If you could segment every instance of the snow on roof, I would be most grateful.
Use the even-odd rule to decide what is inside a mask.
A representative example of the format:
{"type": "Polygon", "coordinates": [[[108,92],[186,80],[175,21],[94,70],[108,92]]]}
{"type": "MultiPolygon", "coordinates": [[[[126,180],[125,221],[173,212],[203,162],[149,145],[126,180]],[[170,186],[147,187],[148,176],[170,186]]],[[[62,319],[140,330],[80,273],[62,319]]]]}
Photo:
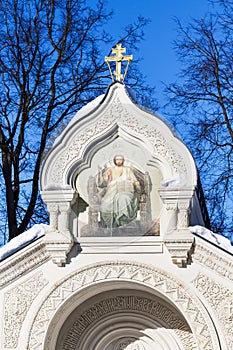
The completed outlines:
{"type": "MultiPolygon", "coordinates": [[[[27,231],[14,238],[8,243],[4,246],[0,248],[0,261],[1,261],[33,242],[39,238],[44,236],[50,225],[40,224],[36,224],[31,228],[27,231]]],[[[229,239],[219,234],[214,233],[211,231],[201,226],[196,225],[189,227],[190,231],[200,237],[210,242],[226,251],[231,254],[233,254],[233,247],[229,239]]]]}
{"type": "MultiPolygon", "coordinates": [[[[85,105],[80,109],[77,112],[74,116],[70,121],[64,130],[64,131],[77,121],[80,118],[86,115],[96,108],[101,102],[103,100],[105,96],[105,94],[101,94],[85,105]]],[[[53,146],[53,147],[57,145],[59,143],[63,136],[63,131],[59,136],[58,135],[54,141],[53,146]]]]}
{"type": "Polygon", "coordinates": [[[196,225],[197,226],[193,226],[189,227],[190,231],[198,236],[203,238],[208,241],[228,252],[231,254],[233,254],[233,246],[231,245],[231,241],[227,238],[219,234],[215,233],[204,227],[196,225]]]}
{"type": "Polygon", "coordinates": [[[105,95],[106,94],[101,94],[85,105],[77,112],[80,113],[87,113],[91,110],[98,106],[101,102],[103,99],[105,95]]]}
{"type": "Polygon", "coordinates": [[[0,261],[1,261],[18,251],[22,248],[31,243],[37,239],[43,236],[47,230],[49,226],[44,224],[36,224],[31,228],[18,236],[14,238],[4,246],[0,248],[0,261]]]}

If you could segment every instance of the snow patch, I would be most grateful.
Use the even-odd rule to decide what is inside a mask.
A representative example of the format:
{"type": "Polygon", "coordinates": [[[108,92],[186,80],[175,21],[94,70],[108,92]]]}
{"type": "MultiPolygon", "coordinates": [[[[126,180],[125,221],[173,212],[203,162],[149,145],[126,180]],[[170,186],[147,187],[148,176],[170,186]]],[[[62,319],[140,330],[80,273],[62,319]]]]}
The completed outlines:
{"type": "Polygon", "coordinates": [[[233,247],[229,239],[219,234],[215,233],[204,227],[196,225],[197,226],[193,226],[189,227],[189,228],[191,232],[196,234],[201,237],[202,237],[211,242],[217,246],[222,248],[227,251],[233,254],[233,247]]]}
{"type": "Polygon", "coordinates": [[[78,112],[78,113],[82,113],[85,112],[85,113],[90,110],[93,109],[98,106],[101,102],[105,95],[106,94],[102,94],[100,95],[86,105],[81,108],[78,112]]]}
{"type": "Polygon", "coordinates": [[[62,185],[54,183],[50,184],[47,184],[49,185],[45,186],[44,190],[52,190],[50,191],[55,190],[70,190],[73,188],[69,185],[62,185]]]}
{"type": "Polygon", "coordinates": [[[49,227],[49,225],[43,224],[36,224],[31,228],[18,236],[14,238],[4,246],[0,248],[0,261],[6,258],[17,251],[24,247],[30,243],[43,236],[49,227]]]}
{"type": "Polygon", "coordinates": [[[161,184],[162,187],[183,187],[187,185],[187,179],[184,174],[179,174],[177,173],[172,177],[163,181],[161,184]]]}

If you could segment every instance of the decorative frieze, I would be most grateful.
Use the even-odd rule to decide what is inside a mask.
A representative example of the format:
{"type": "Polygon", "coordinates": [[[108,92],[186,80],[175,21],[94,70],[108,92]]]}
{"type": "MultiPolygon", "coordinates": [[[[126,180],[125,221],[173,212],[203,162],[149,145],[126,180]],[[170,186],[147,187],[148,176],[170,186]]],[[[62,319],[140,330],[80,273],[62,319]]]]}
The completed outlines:
{"type": "Polygon", "coordinates": [[[196,239],[196,244],[195,253],[193,256],[193,261],[195,261],[199,263],[209,269],[216,272],[219,276],[228,278],[229,280],[233,281],[233,263],[226,257],[224,257],[222,252],[218,249],[218,253],[210,249],[210,242],[209,244],[209,248],[205,248],[203,240],[196,239]]]}
{"type": "Polygon", "coordinates": [[[49,254],[46,249],[44,242],[39,241],[41,242],[37,242],[27,250],[15,255],[5,261],[1,263],[0,274],[0,288],[11,282],[19,276],[33,269],[49,259],[49,254]]]}

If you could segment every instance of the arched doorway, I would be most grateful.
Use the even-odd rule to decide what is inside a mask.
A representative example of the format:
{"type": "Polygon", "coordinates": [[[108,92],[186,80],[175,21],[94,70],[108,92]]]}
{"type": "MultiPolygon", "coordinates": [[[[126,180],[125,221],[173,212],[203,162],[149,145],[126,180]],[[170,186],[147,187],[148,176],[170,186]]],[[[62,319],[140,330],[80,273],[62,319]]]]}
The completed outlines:
{"type": "Polygon", "coordinates": [[[74,311],[67,317],[59,331],[55,348],[57,350],[124,350],[185,350],[196,349],[195,341],[190,328],[182,315],[167,301],[156,293],[154,294],[138,289],[136,285],[129,288],[122,284],[120,289],[116,289],[117,283],[112,283],[112,289],[98,294],[86,300],[74,309],[74,311]]]}
{"type": "Polygon", "coordinates": [[[220,350],[221,348],[216,330],[208,312],[192,288],[184,284],[166,272],[154,267],[140,263],[119,261],[117,262],[103,262],[86,266],[71,273],[51,290],[39,307],[37,313],[33,319],[28,339],[27,347],[31,350],[58,350],[62,349],[77,350],[120,350],[124,349],[131,350],[151,350],[151,341],[155,349],[161,345],[163,350],[190,349],[204,350],[208,348],[212,350],[220,350]],[[95,349],[90,343],[95,340],[95,349]],[[166,344],[167,338],[170,344],[166,344]]]}

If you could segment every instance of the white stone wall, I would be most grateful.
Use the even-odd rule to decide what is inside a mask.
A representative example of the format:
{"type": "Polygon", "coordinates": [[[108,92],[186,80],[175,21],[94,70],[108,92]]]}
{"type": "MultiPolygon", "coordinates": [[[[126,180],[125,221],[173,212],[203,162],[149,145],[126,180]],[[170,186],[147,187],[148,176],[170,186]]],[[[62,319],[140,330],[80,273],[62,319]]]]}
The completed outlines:
{"type": "MultiPolygon", "coordinates": [[[[58,267],[45,253],[45,247],[39,241],[32,247],[28,247],[1,263],[1,281],[8,269],[16,263],[14,271],[9,281],[2,284],[0,295],[2,316],[0,327],[2,333],[0,348],[4,350],[9,349],[21,350],[25,349],[53,349],[60,330],[74,310],[84,304],[91,308],[97,294],[98,308],[101,308],[101,295],[106,292],[114,305],[118,296],[113,294],[113,290],[123,290],[125,298],[136,294],[142,302],[149,299],[155,303],[161,301],[171,317],[174,312],[178,318],[184,318],[192,332],[187,334],[173,336],[183,344],[193,342],[197,349],[232,349],[233,339],[231,330],[233,298],[232,287],[233,283],[232,268],[232,261],[227,254],[197,238],[196,251],[192,265],[182,269],[173,264],[169,253],[162,243],[162,251],[141,248],[141,253],[127,252],[127,246],[122,253],[120,246],[116,252],[98,247],[90,253],[88,249],[70,259],[69,263],[63,267],[58,267]],[[38,246],[38,256],[29,255],[38,246]],[[19,258],[23,266],[18,265],[19,258]]],[[[155,333],[150,339],[154,337],[154,341],[162,342],[162,335],[155,333]]],[[[144,341],[141,345],[147,349],[144,341]]],[[[151,321],[154,316],[152,312],[151,321]]]]}

